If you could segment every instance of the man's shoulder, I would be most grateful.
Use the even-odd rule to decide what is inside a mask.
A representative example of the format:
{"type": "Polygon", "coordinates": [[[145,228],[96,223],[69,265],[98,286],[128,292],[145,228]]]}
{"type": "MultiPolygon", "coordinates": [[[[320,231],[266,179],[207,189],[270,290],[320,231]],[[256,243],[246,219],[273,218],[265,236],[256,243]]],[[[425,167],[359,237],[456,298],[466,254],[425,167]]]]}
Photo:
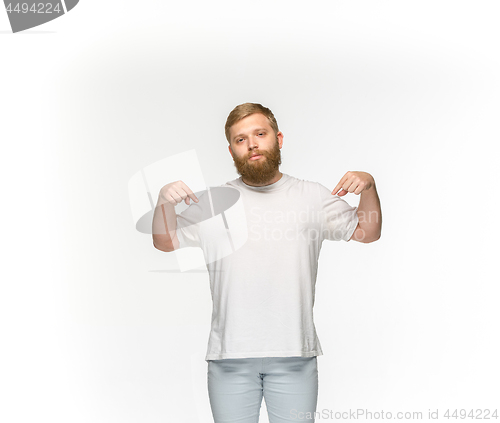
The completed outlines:
{"type": "Polygon", "coordinates": [[[299,186],[304,189],[317,190],[318,188],[321,184],[318,182],[291,176],[289,174],[289,177],[293,185],[295,185],[299,186]]]}
{"type": "Polygon", "coordinates": [[[219,185],[219,187],[233,187],[233,188],[237,187],[241,185],[240,180],[240,178],[236,178],[236,179],[229,181],[228,181],[223,184],[219,185]]]}

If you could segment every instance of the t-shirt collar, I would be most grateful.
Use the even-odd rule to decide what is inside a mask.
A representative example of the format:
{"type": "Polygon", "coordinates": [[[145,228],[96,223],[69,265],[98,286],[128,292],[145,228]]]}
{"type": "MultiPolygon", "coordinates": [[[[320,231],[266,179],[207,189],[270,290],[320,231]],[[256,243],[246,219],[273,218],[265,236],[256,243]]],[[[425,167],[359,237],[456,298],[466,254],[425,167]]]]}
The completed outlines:
{"type": "Polygon", "coordinates": [[[253,186],[246,184],[243,180],[241,176],[240,176],[239,180],[242,186],[243,186],[249,189],[257,191],[273,191],[280,188],[286,181],[289,177],[288,175],[282,172],[282,174],[281,178],[277,181],[271,184],[263,186],[253,186]]]}

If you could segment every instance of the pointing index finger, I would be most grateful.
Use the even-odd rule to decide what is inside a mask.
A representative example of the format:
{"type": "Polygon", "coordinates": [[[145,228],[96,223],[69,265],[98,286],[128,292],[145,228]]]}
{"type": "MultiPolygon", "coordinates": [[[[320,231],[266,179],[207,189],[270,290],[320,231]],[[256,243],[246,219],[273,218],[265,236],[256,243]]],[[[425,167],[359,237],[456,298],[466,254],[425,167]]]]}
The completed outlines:
{"type": "Polygon", "coordinates": [[[346,178],[345,175],[339,182],[333,190],[332,193],[334,195],[336,195],[338,191],[339,191],[343,184],[346,178]]]}
{"type": "Polygon", "coordinates": [[[198,198],[196,196],[188,186],[184,183],[184,189],[188,196],[188,197],[192,199],[197,203],[199,202],[198,198]]]}

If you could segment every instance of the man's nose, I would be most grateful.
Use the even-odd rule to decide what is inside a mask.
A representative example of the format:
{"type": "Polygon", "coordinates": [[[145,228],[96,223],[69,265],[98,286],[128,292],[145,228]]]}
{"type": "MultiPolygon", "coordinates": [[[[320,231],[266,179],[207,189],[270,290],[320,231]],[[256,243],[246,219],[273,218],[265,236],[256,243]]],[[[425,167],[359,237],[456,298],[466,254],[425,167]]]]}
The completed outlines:
{"type": "Polygon", "coordinates": [[[257,139],[254,137],[249,137],[249,141],[248,146],[249,150],[251,150],[257,148],[258,148],[258,146],[257,139]]]}

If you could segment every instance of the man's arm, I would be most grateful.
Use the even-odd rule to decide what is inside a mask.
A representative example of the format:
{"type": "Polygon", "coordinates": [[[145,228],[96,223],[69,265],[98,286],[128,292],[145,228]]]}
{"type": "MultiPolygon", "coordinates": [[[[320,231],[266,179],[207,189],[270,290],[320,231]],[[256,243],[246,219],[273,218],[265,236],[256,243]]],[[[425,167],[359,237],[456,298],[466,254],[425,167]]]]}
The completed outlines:
{"type": "Polygon", "coordinates": [[[382,220],[380,202],[376,189],[375,182],[371,187],[361,192],[360,202],[359,203],[357,213],[359,220],[358,224],[353,234],[350,239],[360,242],[365,243],[373,242],[379,239],[381,235],[381,230],[382,220]]]}
{"type": "Polygon", "coordinates": [[[177,224],[177,216],[175,212],[175,206],[183,200],[188,206],[191,199],[197,203],[199,200],[189,187],[181,180],[166,185],[161,189],[159,193],[157,205],[154,212],[152,228],[153,243],[154,247],[162,251],[169,252],[176,250],[179,246],[179,242],[176,234],[177,224]]]}
{"type": "Polygon", "coordinates": [[[162,198],[160,193],[154,213],[153,220],[153,244],[155,248],[165,252],[171,252],[178,248],[179,242],[176,235],[177,219],[175,211],[175,206],[162,198]]]}
{"type": "Polygon", "coordinates": [[[382,219],[380,201],[376,189],[374,178],[368,172],[354,171],[349,171],[343,177],[331,193],[335,195],[338,191],[340,196],[346,195],[349,192],[361,195],[357,211],[359,221],[357,226],[350,239],[364,243],[369,243],[378,240],[381,235],[381,231],[382,219]]]}

